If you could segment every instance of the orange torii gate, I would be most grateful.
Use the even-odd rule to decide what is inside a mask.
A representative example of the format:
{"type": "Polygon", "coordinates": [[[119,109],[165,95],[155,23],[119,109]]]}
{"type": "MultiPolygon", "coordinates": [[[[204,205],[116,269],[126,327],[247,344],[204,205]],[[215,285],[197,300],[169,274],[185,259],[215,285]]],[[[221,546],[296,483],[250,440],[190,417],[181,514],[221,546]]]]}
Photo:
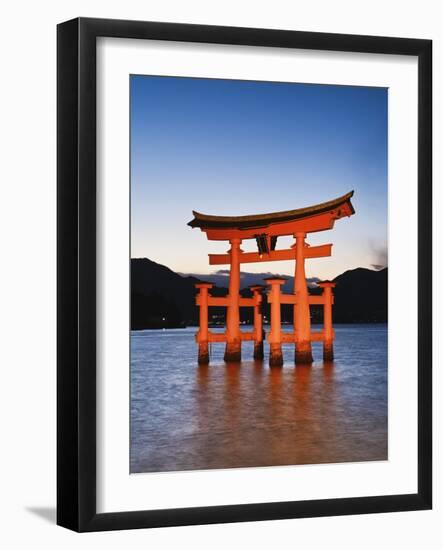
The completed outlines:
{"type": "Polygon", "coordinates": [[[330,256],[332,244],[309,246],[305,240],[308,233],[332,229],[336,220],[353,215],[355,211],[351,202],[353,191],[341,197],[309,207],[274,213],[244,216],[216,216],[203,214],[193,211],[194,219],[187,224],[193,228],[197,227],[206,233],[208,240],[230,241],[230,250],[225,254],[209,254],[209,265],[230,265],[229,288],[227,297],[212,297],[209,293],[212,283],[201,282],[195,285],[199,290],[196,301],[200,309],[200,326],[196,337],[199,347],[198,362],[204,364],[209,362],[208,342],[226,342],[224,359],[228,362],[241,360],[241,341],[254,340],[254,359],[263,358],[263,333],[261,307],[264,287],[258,286],[251,287],[253,298],[243,298],[240,294],[240,264],[249,263],[288,260],[296,260],[293,294],[282,294],[280,287],[285,282],[285,278],[270,278],[265,281],[270,287],[268,301],[271,305],[271,329],[267,339],[270,345],[270,366],[278,366],[283,364],[281,345],[284,341],[295,343],[295,363],[312,363],[312,341],[323,341],[323,360],[332,360],[334,333],[332,327],[333,282],[327,281],[318,284],[323,290],[322,296],[309,296],[305,272],[305,259],[330,256]],[[226,333],[214,333],[208,330],[208,306],[227,306],[226,333]],[[280,308],[281,304],[294,304],[294,332],[282,333],[280,308]],[[311,332],[310,306],[314,304],[324,305],[324,331],[311,332]],[[254,331],[249,333],[240,331],[240,307],[254,307],[254,331]],[[289,249],[276,250],[277,237],[293,235],[295,242],[289,249]],[[242,240],[256,239],[258,252],[243,252],[240,247],[242,240]]]}

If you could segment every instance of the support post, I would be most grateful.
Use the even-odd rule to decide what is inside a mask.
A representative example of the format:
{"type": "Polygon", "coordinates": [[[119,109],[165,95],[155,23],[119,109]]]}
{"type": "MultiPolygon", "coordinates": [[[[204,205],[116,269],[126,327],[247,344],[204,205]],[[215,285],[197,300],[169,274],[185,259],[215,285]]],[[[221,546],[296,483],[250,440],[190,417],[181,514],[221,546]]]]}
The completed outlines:
{"type": "Polygon", "coordinates": [[[271,287],[268,299],[271,304],[271,329],[268,338],[270,346],[269,364],[271,367],[283,365],[283,359],[281,343],[281,320],[280,297],[280,287],[284,284],[286,279],[282,278],[272,278],[274,277],[265,279],[266,283],[271,287]]]}
{"type": "Polygon", "coordinates": [[[294,283],[294,292],[298,298],[294,308],[294,330],[296,343],[295,346],[295,362],[302,364],[313,363],[311,340],[311,324],[310,319],[309,296],[306,282],[305,267],[304,263],[305,259],[304,251],[306,246],[305,241],[306,234],[302,232],[295,233],[296,245],[296,263],[294,283]]]}
{"type": "Polygon", "coordinates": [[[263,297],[262,293],[264,288],[262,285],[256,285],[249,287],[253,294],[254,306],[254,353],[253,358],[256,360],[263,360],[264,356],[263,343],[263,331],[262,308],[262,303],[263,297]]]}
{"type": "Polygon", "coordinates": [[[335,286],[335,283],[329,281],[325,281],[317,284],[323,289],[324,306],[323,321],[324,328],[323,329],[324,334],[323,349],[323,361],[328,362],[333,361],[334,357],[333,350],[333,341],[334,337],[332,321],[332,313],[333,295],[332,290],[335,286]]]}
{"type": "Polygon", "coordinates": [[[229,252],[230,258],[230,273],[226,322],[226,345],[224,359],[227,362],[239,362],[241,358],[240,312],[239,306],[240,292],[240,258],[241,248],[240,250],[241,239],[237,238],[230,239],[231,248],[229,252]]]}
{"type": "Polygon", "coordinates": [[[209,333],[208,326],[208,295],[209,289],[213,287],[213,284],[205,282],[201,282],[194,285],[200,291],[196,298],[197,305],[199,306],[199,330],[196,335],[196,339],[198,343],[198,364],[209,364],[209,348],[208,337],[209,333]]]}

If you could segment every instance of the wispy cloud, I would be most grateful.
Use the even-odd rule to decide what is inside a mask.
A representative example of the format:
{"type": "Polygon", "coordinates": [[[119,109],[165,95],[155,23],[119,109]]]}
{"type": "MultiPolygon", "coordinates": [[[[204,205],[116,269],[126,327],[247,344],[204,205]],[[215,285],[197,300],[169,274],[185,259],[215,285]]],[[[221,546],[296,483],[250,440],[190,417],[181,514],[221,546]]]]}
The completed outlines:
{"type": "MultiPolygon", "coordinates": [[[[288,292],[292,292],[293,286],[293,277],[270,272],[254,273],[244,271],[240,271],[241,287],[245,288],[251,285],[265,284],[264,279],[273,276],[279,276],[287,279],[286,283],[283,286],[283,291],[288,292]]],[[[217,286],[227,288],[229,284],[229,269],[222,269],[210,274],[187,273],[189,274],[179,273],[184,276],[191,276],[211,282],[217,286]]],[[[316,277],[307,278],[308,286],[316,286],[316,284],[320,279],[316,277]]]]}
{"type": "Polygon", "coordinates": [[[371,264],[374,269],[379,270],[384,269],[388,264],[388,251],[386,243],[378,244],[372,243],[371,245],[372,251],[373,263],[371,264]]]}

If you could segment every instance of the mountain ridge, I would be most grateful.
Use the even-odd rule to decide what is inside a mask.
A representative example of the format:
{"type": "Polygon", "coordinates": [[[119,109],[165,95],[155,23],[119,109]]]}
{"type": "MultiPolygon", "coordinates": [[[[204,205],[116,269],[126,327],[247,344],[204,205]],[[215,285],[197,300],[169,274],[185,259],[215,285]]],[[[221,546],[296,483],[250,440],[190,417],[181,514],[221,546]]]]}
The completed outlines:
{"type": "MultiPolygon", "coordinates": [[[[131,262],[131,330],[151,328],[173,328],[198,325],[198,309],[195,303],[196,290],[194,286],[201,279],[194,274],[176,273],[168,267],[147,258],[133,258],[131,262]]],[[[375,270],[359,267],[344,272],[335,278],[333,318],[335,323],[364,323],[387,322],[387,285],[388,269],[375,270]]],[[[272,274],[267,272],[256,274],[241,271],[242,296],[251,296],[247,287],[251,284],[257,284],[256,280],[272,274]]],[[[225,307],[211,307],[211,319],[215,322],[224,323],[225,307]]],[[[228,282],[228,270],[221,270],[215,274],[200,276],[218,283],[224,279],[228,282]]],[[[283,305],[282,310],[282,322],[292,322],[293,307],[283,305]]],[[[320,306],[311,306],[312,323],[321,322],[322,314],[320,306]]],[[[241,308],[241,321],[252,322],[252,308],[241,308]]],[[[224,296],[227,292],[227,286],[214,286],[210,293],[216,296],[224,296]]],[[[314,285],[318,278],[311,278],[308,282],[311,294],[320,294],[321,290],[314,285]]],[[[289,277],[283,288],[283,292],[292,292],[293,277],[289,277]]],[[[269,307],[265,304],[262,312],[269,318],[269,307]]]]}

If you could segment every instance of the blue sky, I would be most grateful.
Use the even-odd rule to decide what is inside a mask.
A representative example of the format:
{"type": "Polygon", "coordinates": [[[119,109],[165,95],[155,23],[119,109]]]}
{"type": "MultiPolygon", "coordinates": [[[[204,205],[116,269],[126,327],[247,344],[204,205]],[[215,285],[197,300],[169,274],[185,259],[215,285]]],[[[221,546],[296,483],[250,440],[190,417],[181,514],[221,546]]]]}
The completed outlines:
{"type": "MultiPolygon", "coordinates": [[[[313,244],[333,242],[333,257],[308,260],[307,275],[330,279],[348,269],[385,264],[387,237],[387,88],[377,88],[145,76],[131,76],[131,256],[149,258],[179,272],[210,273],[215,270],[208,264],[207,253],[227,251],[226,244],[206,240],[205,234],[186,225],[192,218],[192,209],[211,214],[236,215],[287,210],[327,201],[354,189],[355,216],[337,221],[333,230],[309,235],[307,241],[313,244]]],[[[243,269],[253,272],[270,271],[283,274],[294,274],[292,261],[261,264],[246,264],[243,269]]],[[[242,246],[243,250],[252,250],[256,243],[247,240],[242,246]]],[[[279,239],[279,247],[292,243],[290,238],[279,239]]]]}

